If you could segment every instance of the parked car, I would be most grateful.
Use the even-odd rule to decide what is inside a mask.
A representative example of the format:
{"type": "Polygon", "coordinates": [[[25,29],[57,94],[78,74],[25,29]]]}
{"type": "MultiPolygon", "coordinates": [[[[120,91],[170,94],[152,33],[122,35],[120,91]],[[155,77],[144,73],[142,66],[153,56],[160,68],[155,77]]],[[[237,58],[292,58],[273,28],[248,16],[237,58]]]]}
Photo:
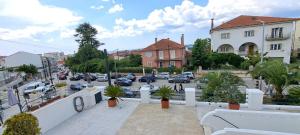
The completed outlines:
{"type": "Polygon", "coordinates": [[[133,73],[129,73],[126,77],[126,78],[131,80],[132,81],[136,81],[136,77],[133,73]]]}
{"type": "Polygon", "coordinates": [[[77,81],[81,79],[82,78],[78,75],[75,75],[71,77],[68,79],[71,81],[77,81]]]}
{"type": "Polygon", "coordinates": [[[114,84],[122,86],[131,86],[132,85],[132,81],[124,77],[120,78],[119,78],[114,81],[114,84]]]}
{"type": "Polygon", "coordinates": [[[39,91],[44,90],[42,88],[46,85],[42,82],[33,82],[29,84],[28,84],[23,91],[23,93],[27,94],[31,94],[30,93],[39,91]]]}
{"type": "Polygon", "coordinates": [[[152,94],[159,90],[159,87],[151,84],[150,85],[146,84],[148,85],[143,85],[140,87],[140,91],[142,89],[149,89],[151,94],[152,94]]]}
{"type": "Polygon", "coordinates": [[[115,79],[123,77],[123,75],[119,74],[112,73],[110,77],[112,78],[110,79],[115,79]]]}
{"type": "Polygon", "coordinates": [[[147,75],[142,77],[137,81],[142,82],[147,82],[148,79],[150,82],[155,82],[156,80],[155,76],[151,75],[147,75]]]}
{"type": "Polygon", "coordinates": [[[87,86],[80,83],[75,83],[77,84],[71,84],[70,87],[71,90],[82,90],[83,88],[87,88],[85,87],[87,86]]]}
{"type": "Polygon", "coordinates": [[[170,76],[169,72],[162,72],[158,74],[157,77],[159,79],[169,79],[170,77],[170,76]]]}
{"type": "Polygon", "coordinates": [[[97,74],[96,78],[97,76],[97,81],[100,82],[104,82],[108,81],[108,77],[107,74],[97,74]]]}
{"type": "Polygon", "coordinates": [[[88,81],[88,79],[89,77],[90,81],[94,81],[98,78],[96,76],[92,75],[85,75],[84,77],[84,81],[88,81]]]}
{"type": "Polygon", "coordinates": [[[194,79],[195,77],[193,72],[184,72],[181,74],[190,78],[190,79],[194,79]]]}
{"type": "Polygon", "coordinates": [[[67,78],[68,77],[64,74],[59,74],[58,77],[59,80],[66,80],[67,78]]]}
{"type": "Polygon", "coordinates": [[[131,98],[135,96],[133,92],[133,90],[132,92],[129,88],[123,87],[122,89],[125,97],[130,97],[131,98]]]}
{"type": "Polygon", "coordinates": [[[172,78],[169,78],[168,81],[170,83],[190,83],[190,78],[187,76],[181,75],[179,75],[172,78]]]}

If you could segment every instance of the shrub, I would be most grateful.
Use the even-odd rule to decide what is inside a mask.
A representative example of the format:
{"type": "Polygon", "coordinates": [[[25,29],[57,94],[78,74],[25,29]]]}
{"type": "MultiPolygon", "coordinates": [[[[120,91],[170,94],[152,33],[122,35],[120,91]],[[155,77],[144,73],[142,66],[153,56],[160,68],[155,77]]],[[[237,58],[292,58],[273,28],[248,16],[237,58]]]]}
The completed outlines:
{"type": "Polygon", "coordinates": [[[242,62],[240,66],[240,68],[245,70],[249,70],[249,66],[251,66],[251,64],[249,60],[246,60],[242,62]]]}
{"type": "MultiPolygon", "coordinates": [[[[143,73],[143,68],[144,67],[120,67],[122,68],[118,68],[118,72],[125,73],[129,73],[127,72],[134,73],[143,73]]],[[[152,72],[152,68],[144,68],[145,69],[145,73],[151,73],[152,72]]]]}
{"type": "Polygon", "coordinates": [[[168,72],[172,74],[175,72],[177,73],[177,74],[182,72],[182,69],[180,68],[170,67],[172,68],[164,67],[162,68],[158,68],[158,72],[168,72]]]}
{"type": "Polygon", "coordinates": [[[245,96],[239,91],[238,86],[243,85],[244,85],[244,83],[242,79],[237,76],[236,76],[229,72],[213,72],[206,75],[205,78],[207,78],[208,82],[207,87],[204,89],[202,94],[201,97],[202,100],[210,102],[224,102],[237,103],[244,102],[245,98],[245,96]]]}
{"type": "Polygon", "coordinates": [[[62,87],[66,86],[68,84],[66,82],[63,82],[55,84],[55,87],[59,88],[62,87]]]}
{"type": "Polygon", "coordinates": [[[31,114],[25,113],[21,113],[17,115],[15,115],[7,120],[6,120],[4,124],[5,128],[3,135],[38,135],[40,134],[40,130],[37,118],[31,114]]]}

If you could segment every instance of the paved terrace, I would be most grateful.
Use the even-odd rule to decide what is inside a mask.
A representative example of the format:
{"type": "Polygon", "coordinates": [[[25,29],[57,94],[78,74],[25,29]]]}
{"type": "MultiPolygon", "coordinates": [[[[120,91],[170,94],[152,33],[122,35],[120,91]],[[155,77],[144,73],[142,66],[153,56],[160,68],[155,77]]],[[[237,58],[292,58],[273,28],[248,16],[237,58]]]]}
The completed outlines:
{"type": "Polygon", "coordinates": [[[203,135],[203,130],[197,116],[197,109],[194,107],[187,107],[184,105],[177,105],[171,104],[171,108],[166,110],[160,108],[160,104],[140,104],[139,102],[129,101],[122,101],[121,104],[114,108],[107,108],[107,102],[103,101],[92,108],[84,111],[75,115],[54,128],[48,131],[45,135],[117,135],[141,135],[139,134],[148,135],[178,135],[203,135]]]}

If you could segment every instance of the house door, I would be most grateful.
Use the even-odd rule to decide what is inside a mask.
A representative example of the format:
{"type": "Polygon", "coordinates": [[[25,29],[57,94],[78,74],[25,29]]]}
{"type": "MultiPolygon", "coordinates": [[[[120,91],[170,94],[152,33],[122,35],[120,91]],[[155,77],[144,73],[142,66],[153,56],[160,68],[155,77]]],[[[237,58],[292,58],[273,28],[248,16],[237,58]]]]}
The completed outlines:
{"type": "Polygon", "coordinates": [[[254,53],[254,45],[249,45],[248,48],[248,55],[253,55],[254,53]]]}
{"type": "Polygon", "coordinates": [[[163,62],[161,60],[159,63],[159,67],[163,67],[163,62]]]}

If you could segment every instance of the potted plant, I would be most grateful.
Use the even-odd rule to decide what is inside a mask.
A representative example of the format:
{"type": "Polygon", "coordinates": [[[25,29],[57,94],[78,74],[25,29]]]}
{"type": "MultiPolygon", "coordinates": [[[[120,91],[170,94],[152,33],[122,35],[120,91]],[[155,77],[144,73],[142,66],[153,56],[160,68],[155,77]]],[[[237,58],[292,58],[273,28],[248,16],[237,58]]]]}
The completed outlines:
{"type": "Polygon", "coordinates": [[[244,99],[244,95],[237,89],[239,88],[234,88],[230,89],[227,93],[228,94],[225,94],[226,101],[228,102],[228,108],[232,110],[238,110],[240,109],[240,105],[239,103],[244,99]]]}
{"type": "Polygon", "coordinates": [[[161,97],[161,106],[164,110],[165,109],[169,108],[169,99],[171,96],[173,92],[171,87],[169,86],[163,86],[161,87],[160,87],[157,93],[156,94],[156,95],[161,97]]]}
{"type": "Polygon", "coordinates": [[[3,135],[21,135],[19,134],[28,135],[37,135],[41,134],[39,126],[38,120],[36,117],[29,113],[21,113],[16,115],[6,120],[4,124],[4,130],[3,135]]]}
{"type": "Polygon", "coordinates": [[[123,95],[123,92],[120,86],[112,86],[114,85],[106,87],[104,94],[106,96],[110,97],[108,100],[108,106],[111,107],[115,107],[117,104],[118,98],[123,95]]]}

